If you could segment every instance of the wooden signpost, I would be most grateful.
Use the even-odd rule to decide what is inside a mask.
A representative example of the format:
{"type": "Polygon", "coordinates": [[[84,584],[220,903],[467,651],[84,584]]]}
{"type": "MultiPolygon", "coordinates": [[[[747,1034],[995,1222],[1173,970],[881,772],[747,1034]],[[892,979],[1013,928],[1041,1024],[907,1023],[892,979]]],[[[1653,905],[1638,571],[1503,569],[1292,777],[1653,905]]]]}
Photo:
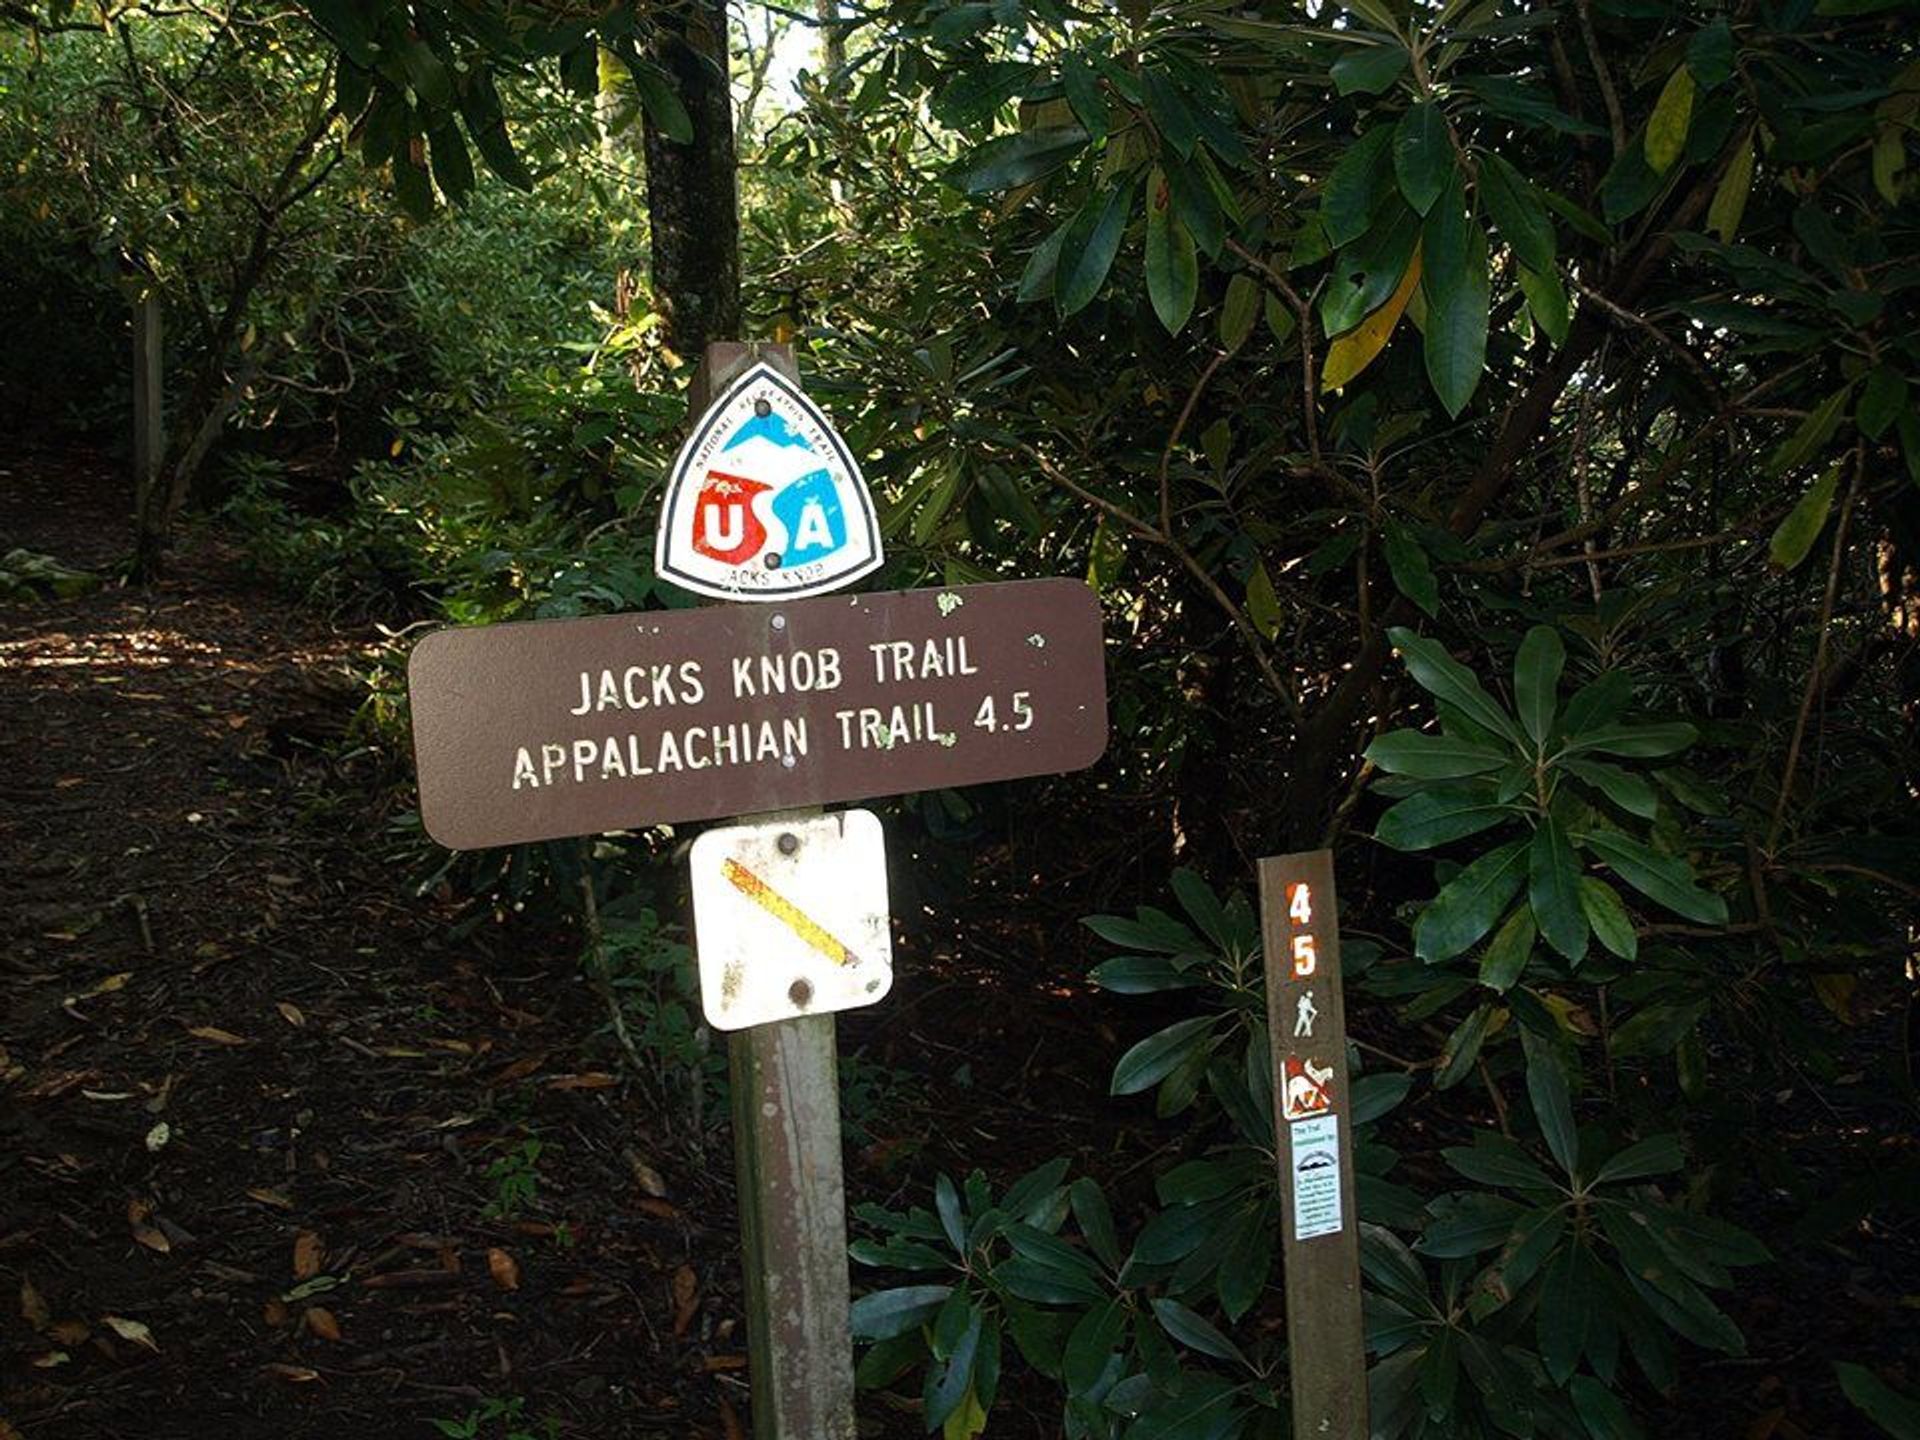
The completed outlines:
{"type": "Polygon", "coordinates": [[[855,458],[803,393],[787,347],[712,344],[692,387],[693,432],[670,477],[656,553],[657,572],[711,597],[756,603],[435,631],[410,656],[409,683],[423,822],[433,839],[459,850],[731,815],[737,822],[695,844],[696,942],[706,1014],[728,1037],[756,1440],[854,1440],[853,1369],[833,1011],[880,999],[891,980],[883,846],[871,815],[822,816],[822,804],[1075,770],[1092,764],[1106,748],[1106,700],[1099,602],[1082,582],[1052,579],[861,595],[828,594],[880,565],[878,527],[855,458]]]}
{"type": "Polygon", "coordinates": [[[1283,1257],[1294,1435],[1300,1440],[1367,1440],[1368,1416],[1348,1083],[1337,908],[1330,851],[1319,850],[1261,859],[1259,877],[1283,1224],[1283,1257]]]}

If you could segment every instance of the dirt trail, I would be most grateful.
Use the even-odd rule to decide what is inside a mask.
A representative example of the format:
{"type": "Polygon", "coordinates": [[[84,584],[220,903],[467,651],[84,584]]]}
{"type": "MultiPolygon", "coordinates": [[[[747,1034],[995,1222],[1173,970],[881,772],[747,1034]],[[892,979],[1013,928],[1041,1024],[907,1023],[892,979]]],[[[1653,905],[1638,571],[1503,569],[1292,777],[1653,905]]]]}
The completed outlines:
{"type": "MultiPolygon", "coordinates": [[[[0,607],[0,1438],[127,1440],[431,1435],[493,1401],[570,1435],[728,1434],[742,1412],[729,1202],[684,1154],[653,1154],[627,1118],[647,1100],[614,1073],[598,1007],[568,955],[499,954],[493,926],[458,940],[394,855],[392,817],[359,798],[389,793],[336,756],[355,701],[347,667],[374,632],[335,629],[242,579],[238,556],[205,537],[186,546],[175,578],[151,593],[111,587],[80,598],[0,607]],[[537,1140],[533,1196],[501,1218],[499,1161],[537,1140]]],[[[0,463],[0,551],[19,544],[77,565],[106,565],[121,548],[121,480],[102,459],[27,452],[0,463]]],[[[507,1436],[504,1416],[477,1434],[507,1436]]]]}

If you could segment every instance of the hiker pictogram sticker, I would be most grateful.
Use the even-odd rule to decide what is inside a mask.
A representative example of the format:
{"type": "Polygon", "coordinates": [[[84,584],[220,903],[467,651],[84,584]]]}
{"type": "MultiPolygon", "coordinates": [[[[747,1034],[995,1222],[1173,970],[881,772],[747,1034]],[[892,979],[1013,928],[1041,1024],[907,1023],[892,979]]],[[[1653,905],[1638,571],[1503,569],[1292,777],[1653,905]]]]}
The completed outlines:
{"type": "Polygon", "coordinates": [[[738,601],[778,601],[827,593],[877,570],[883,558],[873,501],[854,458],[827,418],[790,379],[767,363],[758,363],[733,382],[700,419],[669,475],[656,542],[656,572],[663,578],[703,596],[738,601]]]}

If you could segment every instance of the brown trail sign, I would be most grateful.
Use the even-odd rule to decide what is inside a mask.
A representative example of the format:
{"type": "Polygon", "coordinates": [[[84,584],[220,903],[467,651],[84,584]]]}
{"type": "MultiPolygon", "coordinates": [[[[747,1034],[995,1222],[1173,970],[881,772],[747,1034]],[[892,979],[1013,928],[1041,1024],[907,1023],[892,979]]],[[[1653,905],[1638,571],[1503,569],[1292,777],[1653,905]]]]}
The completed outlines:
{"type": "Polygon", "coordinates": [[[1094,763],[1106,745],[1106,705],[1098,602],[1079,580],[1046,579],[436,631],[415,647],[408,668],[422,811],[428,834],[451,849],[468,849],[1071,771],[1094,763]]]}
{"type": "Polygon", "coordinates": [[[865,574],[880,558],[857,548],[869,505],[853,458],[800,391],[787,348],[712,344],[692,387],[697,437],[676,463],[659,550],[707,592],[761,603],[438,631],[417,645],[408,669],[423,819],[430,836],[453,849],[493,846],[727,815],[746,817],[716,852],[719,876],[759,908],[743,912],[780,942],[750,956],[737,935],[715,936],[722,979],[766,966],[798,1015],[731,1031],[729,1049],[756,1440],[854,1440],[853,1386],[834,1022],[825,988],[834,972],[798,970],[818,957],[857,973],[858,994],[885,994],[878,938],[886,936],[883,875],[878,897],[824,926],[827,907],[805,890],[813,846],[827,847],[829,865],[884,867],[880,847],[848,844],[862,823],[847,815],[822,830],[817,804],[1076,770],[1094,763],[1106,746],[1106,702],[1099,603],[1084,583],[1056,578],[857,596],[776,597],[790,581],[801,595],[865,574]]]}

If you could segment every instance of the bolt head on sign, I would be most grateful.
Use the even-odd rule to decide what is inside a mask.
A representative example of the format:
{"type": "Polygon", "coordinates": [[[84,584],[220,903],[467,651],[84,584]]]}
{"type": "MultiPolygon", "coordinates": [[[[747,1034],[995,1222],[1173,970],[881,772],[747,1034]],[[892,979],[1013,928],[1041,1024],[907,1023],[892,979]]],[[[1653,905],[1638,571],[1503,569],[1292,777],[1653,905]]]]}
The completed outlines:
{"type": "Polygon", "coordinates": [[[828,815],[768,820],[709,829],[692,844],[690,862],[696,946],[704,1015],[715,1029],[730,1030],[873,1004],[889,991],[892,979],[890,922],[884,839],[880,820],[868,810],[845,810],[828,815]]]}
{"type": "Polygon", "coordinates": [[[785,375],[765,362],[755,364],[728,387],[699,420],[669,474],[656,541],[656,572],[689,591],[723,600],[768,602],[822,594],[845,586],[879,568],[883,558],[875,508],[855,460],[822,411],[785,375]]]}

